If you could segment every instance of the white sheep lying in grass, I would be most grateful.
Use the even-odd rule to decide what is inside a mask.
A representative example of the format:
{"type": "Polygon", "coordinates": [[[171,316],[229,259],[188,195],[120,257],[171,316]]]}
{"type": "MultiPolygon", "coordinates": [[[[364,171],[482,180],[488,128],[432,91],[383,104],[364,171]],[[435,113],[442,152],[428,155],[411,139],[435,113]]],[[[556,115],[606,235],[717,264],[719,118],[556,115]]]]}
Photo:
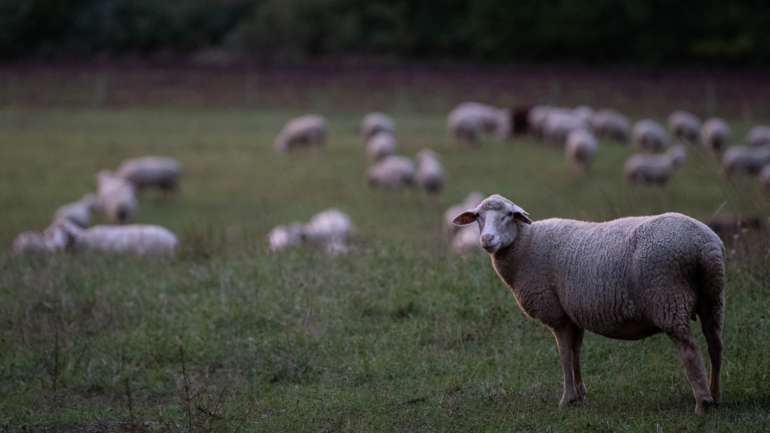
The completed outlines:
{"type": "Polygon", "coordinates": [[[140,256],[173,256],[177,251],[179,242],[176,236],[166,228],[155,225],[134,224],[130,225],[99,225],[84,229],[68,223],[60,225],[70,237],[68,247],[76,251],[83,251],[112,254],[126,254],[140,256]]]}
{"type": "Polygon", "coordinates": [[[741,146],[732,146],[727,149],[722,158],[722,166],[728,176],[738,173],[743,173],[751,175],[756,175],[762,168],[765,164],[770,163],[770,146],[759,146],[755,147],[741,146]]]}
{"type": "Polygon", "coordinates": [[[116,173],[130,182],[139,191],[150,188],[157,188],[164,191],[172,191],[177,190],[182,167],[180,162],[174,158],[155,156],[148,156],[144,157],[134,158],[125,161],[120,165],[116,173]]]}
{"type": "Polygon", "coordinates": [[[289,152],[296,149],[315,146],[319,147],[324,145],[326,140],[327,130],[326,120],[323,117],[315,115],[306,115],[291,120],[285,125],[276,138],[274,142],[274,149],[279,152],[289,152]]]}
{"type": "Polygon", "coordinates": [[[54,224],[42,232],[32,231],[26,231],[18,234],[14,240],[12,247],[12,252],[14,255],[37,254],[49,254],[64,251],[67,246],[67,234],[56,224],[54,224]]]}
{"type": "Polygon", "coordinates": [[[643,119],[636,123],[633,130],[633,137],[635,145],[642,150],[657,152],[669,147],[671,141],[670,137],[664,128],[656,121],[649,119],[643,119]]]}
{"type": "Polygon", "coordinates": [[[454,205],[447,209],[444,215],[444,223],[448,238],[451,251],[456,254],[461,255],[480,250],[480,245],[478,239],[479,232],[477,227],[470,225],[461,227],[453,223],[455,216],[467,209],[476,207],[485,197],[481,192],[475,191],[469,194],[461,203],[454,205]]]}
{"type": "Polygon", "coordinates": [[[650,184],[661,186],[665,185],[669,180],[675,170],[683,165],[686,159],[686,151],[683,145],[678,145],[673,147],[667,152],[663,154],[648,154],[642,153],[633,155],[624,163],[624,171],[626,179],[629,183],[650,184]]]}
{"type": "Polygon", "coordinates": [[[728,124],[723,120],[719,118],[709,118],[703,125],[701,133],[703,144],[706,148],[718,154],[722,154],[727,147],[730,135],[730,129],[728,124]]]}
{"type": "Polygon", "coordinates": [[[720,396],[721,332],[724,314],[724,247],[718,236],[701,222],[681,214],[673,213],[651,216],[625,218],[599,223],[553,218],[533,223],[526,211],[502,196],[494,195],[485,199],[481,204],[458,215],[454,221],[460,225],[478,223],[482,247],[491,255],[492,264],[500,278],[510,287],[519,306],[526,315],[544,323],[555,336],[560,354],[564,384],[561,404],[565,405],[585,399],[586,393],[580,369],[580,351],[585,329],[614,339],[635,340],[662,332],[669,336],[678,350],[696,401],[695,413],[703,414],[706,408],[717,404],[720,396]],[[710,385],[690,325],[696,316],[700,319],[711,361],[710,385]]]}
{"type": "Polygon", "coordinates": [[[436,153],[425,148],[416,155],[417,164],[416,177],[417,184],[427,192],[433,194],[437,194],[444,188],[446,181],[446,175],[445,170],[436,153]]]}
{"type": "Polygon", "coordinates": [[[590,168],[598,148],[598,142],[592,133],[584,129],[579,129],[570,132],[567,138],[567,143],[565,149],[567,159],[579,170],[584,173],[588,172],[590,168]]]}
{"type": "Polygon", "coordinates": [[[372,161],[376,162],[394,154],[397,148],[397,141],[394,135],[389,132],[377,132],[368,139],[366,146],[367,157],[372,161]]]}
{"type": "Polygon", "coordinates": [[[388,189],[399,189],[414,185],[415,177],[415,166],[412,160],[406,157],[400,156],[388,156],[373,166],[368,169],[368,181],[371,186],[375,187],[379,186],[388,189]]]}
{"type": "Polygon", "coordinates": [[[700,137],[701,122],[699,118],[690,112],[679,110],[681,111],[672,112],[668,118],[669,127],[674,137],[681,141],[691,144],[695,144],[699,141],[700,137]]]}
{"type": "Polygon", "coordinates": [[[106,215],[111,222],[121,224],[126,223],[132,220],[138,208],[138,203],[136,197],[136,192],[133,184],[122,177],[118,176],[111,172],[104,170],[97,173],[98,193],[98,206],[106,215]]]}
{"type": "Polygon", "coordinates": [[[379,112],[368,113],[363,119],[361,126],[361,134],[364,140],[367,141],[373,136],[381,132],[388,133],[392,135],[395,134],[395,123],[391,117],[379,112]]]}
{"type": "Polygon", "coordinates": [[[747,134],[747,141],[751,146],[756,147],[761,147],[765,146],[770,145],[770,127],[761,125],[752,127],[747,134]]]}
{"type": "Polygon", "coordinates": [[[482,135],[487,134],[491,134],[496,138],[501,140],[507,138],[510,134],[511,129],[510,122],[510,113],[506,110],[474,102],[466,102],[460,104],[451,111],[448,116],[448,128],[451,136],[460,142],[474,146],[479,145],[482,135]]]}
{"type": "Polygon", "coordinates": [[[91,221],[92,212],[99,208],[97,195],[93,193],[90,193],[83,196],[80,200],[66,204],[57,209],[54,215],[54,221],[66,220],[81,227],[87,227],[91,221]]]}
{"type": "Polygon", "coordinates": [[[627,143],[631,134],[631,129],[630,122],[627,117],[614,110],[608,109],[603,109],[595,112],[590,121],[591,129],[600,137],[622,143],[627,143]]]}
{"type": "Polygon", "coordinates": [[[295,223],[275,227],[268,235],[270,253],[276,253],[294,247],[305,245],[311,245],[328,255],[335,255],[347,253],[350,249],[349,242],[354,230],[351,219],[344,213],[337,209],[328,209],[313,216],[307,224],[295,223]]]}

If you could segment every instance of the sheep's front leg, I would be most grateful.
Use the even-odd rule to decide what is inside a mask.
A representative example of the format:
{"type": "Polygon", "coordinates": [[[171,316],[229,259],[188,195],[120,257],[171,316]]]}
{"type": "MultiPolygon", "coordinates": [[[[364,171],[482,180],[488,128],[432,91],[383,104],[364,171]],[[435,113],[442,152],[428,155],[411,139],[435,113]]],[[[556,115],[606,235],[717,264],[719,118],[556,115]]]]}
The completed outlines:
{"type": "Polygon", "coordinates": [[[557,341],[563,373],[563,394],[560,402],[560,406],[571,404],[580,400],[580,396],[577,390],[575,382],[574,355],[574,351],[578,329],[574,324],[569,323],[558,328],[551,329],[557,341]]]}
{"type": "Polygon", "coordinates": [[[581,372],[580,355],[584,333],[583,328],[577,328],[575,335],[573,347],[573,368],[575,385],[578,396],[581,401],[586,398],[587,392],[585,385],[583,384],[581,372]]]}

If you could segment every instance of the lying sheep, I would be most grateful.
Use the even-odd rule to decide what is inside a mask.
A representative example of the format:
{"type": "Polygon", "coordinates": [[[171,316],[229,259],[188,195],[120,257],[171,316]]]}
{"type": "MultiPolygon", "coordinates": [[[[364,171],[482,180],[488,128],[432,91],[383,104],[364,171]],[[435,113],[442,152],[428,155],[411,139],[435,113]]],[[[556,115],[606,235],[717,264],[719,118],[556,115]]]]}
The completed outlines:
{"type": "Polygon", "coordinates": [[[670,137],[663,127],[656,121],[649,119],[645,119],[637,122],[634,127],[633,132],[633,139],[636,146],[642,150],[657,152],[666,149],[670,144],[670,137]]]}
{"type": "Polygon", "coordinates": [[[462,228],[453,223],[454,217],[461,212],[467,209],[477,206],[484,198],[483,192],[474,191],[469,193],[463,201],[448,208],[444,215],[444,226],[450,241],[462,228]]]}
{"type": "Polygon", "coordinates": [[[281,225],[277,226],[270,231],[268,235],[269,249],[270,252],[275,253],[282,251],[289,248],[301,245],[304,241],[303,225],[299,223],[293,223],[288,225],[281,225]]]}
{"type": "Polygon", "coordinates": [[[674,111],[668,118],[669,127],[674,137],[681,141],[691,144],[695,144],[699,141],[700,137],[701,122],[699,118],[690,112],[682,111],[674,111]]]}
{"type": "Polygon", "coordinates": [[[289,121],[280,132],[274,142],[274,149],[279,152],[289,152],[296,149],[317,146],[323,146],[326,140],[327,130],[326,120],[323,117],[315,115],[305,115],[289,121]]]}
{"type": "Polygon", "coordinates": [[[138,206],[135,189],[132,183],[120,176],[118,176],[111,172],[104,170],[97,174],[98,191],[97,194],[99,207],[106,215],[111,222],[121,224],[127,223],[132,220],[136,212],[138,206]]]}
{"type": "Polygon", "coordinates": [[[753,126],[749,131],[747,135],[747,140],[749,144],[754,147],[761,147],[765,146],[770,145],[770,127],[766,126],[753,126]]]}
{"type": "Polygon", "coordinates": [[[565,148],[566,157],[577,169],[584,173],[588,172],[596,153],[598,146],[597,140],[592,133],[584,129],[571,131],[567,138],[567,144],[565,148]]]}
{"type": "Polygon", "coordinates": [[[628,142],[631,130],[630,123],[627,117],[611,109],[602,109],[594,113],[590,120],[590,124],[595,134],[600,137],[622,143],[628,142]]]}
{"type": "Polygon", "coordinates": [[[770,146],[746,147],[748,146],[731,146],[724,154],[722,160],[722,166],[728,176],[730,176],[737,172],[752,175],[758,174],[764,165],[770,162],[770,146]]]}
{"type": "Polygon", "coordinates": [[[723,120],[719,118],[709,118],[703,125],[701,132],[703,143],[706,148],[718,154],[722,154],[727,147],[730,134],[730,129],[728,124],[723,120]]]}
{"type": "Polygon", "coordinates": [[[90,224],[92,212],[99,208],[97,195],[93,193],[90,193],[85,195],[78,201],[66,204],[57,209],[54,215],[54,221],[66,220],[81,227],[86,227],[90,224]]]}
{"type": "Polygon", "coordinates": [[[686,153],[683,145],[673,146],[668,152],[661,154],[636,154],[627,159],[624,165],[624,171],[626,179],[629,183],[636,184],[651,184],[660,186],[664,186],[670,179],[675,169],[683,165],[686,159],[686,153]]]}
{"type": "Polygon", "coordinates": [[[379,112],[368,113],[363,119],[361,126],[361,134],[364,140],[367,141],[373,136],[381,132],[385,132],[392,135],[395,134],[395,123],[391,117],[379,112]]]}
{"type": "Polygon", "coordinates": [[[389,189],[400,189],[404,187],[413,185],[415,178],[415,166],[411,159],[401,156],[388,156],[373,166],[368,169],[368,181],[371,186],[378,186],[389,189]]]}
{"type": "Polygon", "coordinates": [[[179,179],[181,175],[181,164],[178,160],[169,157],[149,156],[144,157],[135,158],[124,161],[119,167],[116,174],[124,178],[133,184],[137,191],[141,191],[150,188],[157,188],[164,191],[175,191],[178,187],[179,179]]]}
{"type": "Polygon", "coordinates": [[[479,205],[456,216],[455,223],[461,225],[479,223],[481,246],[491,255],[493,267],[502,280],[510,287],[519,306],[526,315],[544,323],[555,336],[560,354],[564,385],[561,406],[585,399],[586,389],[582,381],[580,362],[580,351],[585,329],[613,339],[636,340],[661,332],[669,336],[678,350],[696,401],[695,412],[701,414],[719,402],[725,277],[723,244],[717,235],[701,222],[679,213],[625,218],[599,223],[553,218],[533,223],[526,211],[501,195],[492,195],[479,205]],[[690,327],[690,319],[700,318],[711,361],[710,384],[707,380],[703,362],[690,327]]]}
{"type": "Polygon", "coordinates": [[[443,189],[446,182],[446,174],[443,166],[439,160],[437,154],[430,150],[426,149],[419,152],[416,156],[417,163],[416,176],[417,184],[427,192],[433,194],[439,193],[443,189]]]}
{"type": "Polygon", "coordinates": [[[83,251],[112,254],[126,254],[140,256],[171,256],[176,253],[179,243],[177,237],[169,230],[160,226],[139,224],[125,225],[99,225],[84,229],[69,223],[65,223],[61,225],[70,237],[68,247],[76,251],[83,251]]]}
{"type": "Polygon", "coordinates": [[[460,142],[473,146],[479,145],[482,134],[491,134],[498,139],[504,139],[509,137],[511,128],[510,125],[510,113],[504,109],[500,109],[487,105],[474,102],[466,102],[460,104],[451,111],[448,116],[448,128],[451,136],[460,142]]]}
{"type": "Polygon", "coordinates": [[[371,161],[376,162],[394,154],[397,148],[397,142],[395,137],[389,132],[377,132],[367,141],[366,148],[367,156],[371,161]]]}

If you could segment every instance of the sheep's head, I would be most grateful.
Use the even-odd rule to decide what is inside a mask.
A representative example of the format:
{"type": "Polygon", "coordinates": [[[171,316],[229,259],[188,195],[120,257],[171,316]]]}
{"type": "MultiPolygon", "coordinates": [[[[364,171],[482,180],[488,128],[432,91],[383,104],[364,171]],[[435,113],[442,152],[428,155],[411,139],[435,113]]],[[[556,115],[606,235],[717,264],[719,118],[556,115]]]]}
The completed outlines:
{"type": "Polygon", "coordinates": [[[457,225],[467,225],[475,222],[479,224],[481,245],[488,253],[492,254],[512,244],[515,240],[520,229],[519,224],[531,224],[531,219],[526,211],[506,198],[496,194],[486,198],[475,208],[464,212],[454,218],[453,223],[457,225]]]}

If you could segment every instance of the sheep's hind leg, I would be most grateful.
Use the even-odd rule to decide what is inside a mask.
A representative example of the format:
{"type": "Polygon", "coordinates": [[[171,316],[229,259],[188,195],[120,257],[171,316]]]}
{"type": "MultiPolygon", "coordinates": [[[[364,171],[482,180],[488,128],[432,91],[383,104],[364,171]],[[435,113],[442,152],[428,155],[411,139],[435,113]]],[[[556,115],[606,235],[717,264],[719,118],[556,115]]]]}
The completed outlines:
{"type": "Polygon", "coordinates": [[[707,342],[711,362],[710,377],[710,391],[715,404],[718,404],[720,399],[720,381],[721,357],[723,346],[721,335],[721,311],[715,309],[711,311],[706,310],[699,312],[699,316],[703,333],[707,342]]]}
{"type": "Polygon", "coordinates": [[[580,351],[582,346],[584,331],[582,328],[577,328],[575,335],[573,347],[573,368],[575,384],[577,393],[580,400],[585,400],[587,393],[586,387],[583,383],[582,379],[580,359],[580,351]]]}
{"type": "Polygon", "coordinates": [[[577,390],[575,379],[574,358],[576,337],[579,330],[573,323],[568,323],[557,328],[553,328],[552,331],[557,341],[563,373],[563,394],[560,403],[561,407],[580,401],[580,395],[577,390]]]}
{"type": "Polygon", "coordinates": [[[707,407],[714,406],[714,401],[709,390],[707,383],[704,365],[688,323],[676,327],[667,333],[679,351],[679,355],[686,371],[687,377],[692,389],[696,403],[695,412],[699,415],[703,415],[707,407]]]}

